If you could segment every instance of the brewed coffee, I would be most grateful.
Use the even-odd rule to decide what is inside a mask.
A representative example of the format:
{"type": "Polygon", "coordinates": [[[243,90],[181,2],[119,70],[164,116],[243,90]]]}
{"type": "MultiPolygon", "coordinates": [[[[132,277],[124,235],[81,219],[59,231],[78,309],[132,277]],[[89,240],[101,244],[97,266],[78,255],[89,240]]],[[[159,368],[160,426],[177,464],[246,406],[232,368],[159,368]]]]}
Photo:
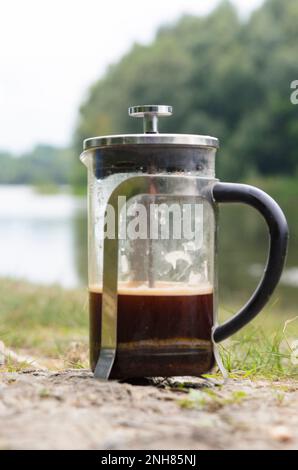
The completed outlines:
{"type": "MultiPolygon", "coordinates": [[[[212,367],[214,362],[211,338],[211,330],[213,323],[213,291],[210,285],[198,287],[189,287],[174,283],[161,283],[152,288],[130,283],[118,285],[117,353],[111,376],[113,378],[125,378],[151,376],[168,376],[189,375],[198,376],[212,367]]],[[[99,356],[101,332],[101,315],[102,293],[101,289],[95,287],[90,289],[90,359],[92,371],[94,370],[99,356]]]]}

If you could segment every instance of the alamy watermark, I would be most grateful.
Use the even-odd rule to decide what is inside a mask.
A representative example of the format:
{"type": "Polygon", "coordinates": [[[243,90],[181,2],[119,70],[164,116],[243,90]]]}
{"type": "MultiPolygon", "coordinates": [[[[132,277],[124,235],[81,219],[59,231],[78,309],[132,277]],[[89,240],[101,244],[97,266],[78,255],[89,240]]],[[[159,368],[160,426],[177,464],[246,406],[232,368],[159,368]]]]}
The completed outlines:
{"type": "Polygon", "coordinates": [[[293,105],[297,105],[298,103],[298,80],[291,81],[290,88],[294,90],[291,94],[290,96],[290,100],[293,105]]]}
{"type": "Polygon", "coordinates": [[[143,202],[133,202],[127,205],[126,196],[119,196],[116,209],[111,203],[107,205],[104,218],[104,225],[103,238],[116,239],[117,217],[119,221],[118,228],[118,238],[121,240],[144,240],[148,239],[153,240],[182,240],[193,241],[197,249],[201,247],[203,240],[203,204],[190,202],[180,203],[158,203],[149,199],[143,202]]]}

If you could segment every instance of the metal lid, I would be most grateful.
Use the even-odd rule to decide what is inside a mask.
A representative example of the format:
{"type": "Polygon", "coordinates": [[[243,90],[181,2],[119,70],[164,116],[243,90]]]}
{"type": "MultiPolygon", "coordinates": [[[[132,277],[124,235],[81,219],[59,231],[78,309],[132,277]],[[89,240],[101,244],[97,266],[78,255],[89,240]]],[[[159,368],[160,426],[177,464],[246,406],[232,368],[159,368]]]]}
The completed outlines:
{"type": "Polygon", "coordinates": [[[129,134],[117,135],[101,136],[85,139],[83,146],[84,150],[109,146],[130,145],[178,145],[185,146],[208,147],[218,148],[219,144],[218,139],[214,137],[202,135],[182,134],[158,134],[158,118],[172,115],[172,107],[165,105],[142,105],[140,106],[134,106],[129,108],[128,112],[131,117],[143,117],[143,122],[144,134],[129,134]]]}

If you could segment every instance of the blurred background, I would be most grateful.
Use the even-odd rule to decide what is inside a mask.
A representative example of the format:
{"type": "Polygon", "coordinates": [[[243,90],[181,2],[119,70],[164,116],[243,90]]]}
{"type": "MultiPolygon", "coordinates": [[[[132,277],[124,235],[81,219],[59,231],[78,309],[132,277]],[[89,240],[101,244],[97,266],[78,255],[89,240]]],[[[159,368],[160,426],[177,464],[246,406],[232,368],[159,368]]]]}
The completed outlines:
{"type": "MultiPolygon", "coordinates": [[[[270,307],[282,312],[295,312],[297,302],[298,274],[298,106],[291,102],[291,83],[298,78],[298,0],[235,0],[231,1],[201,0],[166,0],[146,3],[135,0],[99,2],[95,0],[62,1],[10,0],[1,3],[0,28],[0,55],[1,63],[0,88],[0,277],[20,280],[46,286],[56,284],[70,289],[83,288],[86,284],[87,263],[86,230],[86,170],[79,161],[83,138],[113,133],[141,132],[140,122],[128,118],[127,109],[130,105],[150,103],[169,104],[175,108],[172,118],[160,121],[161,132],[208,134],[220,138],[221,146],[217,158],[217,174],[222,180],[244,182],[257,185],[275,197],[287,215],[291,233],[290,249],[286,269],[270,307]]],[[[219,248],[220,302],[228,310],[240,305],[246,300],[261,276],[267,252],[267,234],[263,221],[251,208],[236,207],[221,207],[219,248]]]]}

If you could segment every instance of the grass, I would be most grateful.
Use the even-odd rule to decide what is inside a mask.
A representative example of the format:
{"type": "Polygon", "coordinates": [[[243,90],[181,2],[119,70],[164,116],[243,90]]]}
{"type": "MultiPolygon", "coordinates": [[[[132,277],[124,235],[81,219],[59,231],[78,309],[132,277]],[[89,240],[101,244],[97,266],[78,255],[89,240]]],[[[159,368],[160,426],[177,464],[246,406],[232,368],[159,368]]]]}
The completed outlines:
{"type": "MultiPolygon", "coordinates": [[[[285,311],[281,312],[278,308],[278,302],[267,307],[250,323],[238,333],[219,345],[219,349],[223,363],[230,376],[259,377],[275,380],[282,378],[287,378],[298,377],[297,357],[298,323],[298,317],[293,312],[285,311]]],[[[220,319],[224,319],[233,314],[231,311],[227,312],[221,309],[220,319]]]]}
{"type": "Polygon", "coordinates": [[[228,393],[219,389],[215,391],[211,389],[205,388],[201,390],[190,389],[186,396],[178,400],[178,403],[181,408],[188,409],[204,409],[210,411],[216,411],[226,405],[231,404],[240,403],[244,400],[248,398],[246,392],[241,390],[235,390],[228,393]]]}
{"type": "Polygon", "coordinates": [[[295,354],[295,349],[291,346],[292,340],[287,340],[282,327],[275,331],[268,331],[261,327],[248,326],[245,330],[237,335],[225,345],[219,345],[221,355],[224,365],[230,376],[259,377],[278,380],[280,378],[293,377],[298,376],[298,370],[292,360],[295,354]]]}
{"type": "Polygon", "coordinates": [[[1,279],[0,284],[0,294],[1,298],[0,313],[0,338],[8,348],[18,351],[25,352],[38,360],[41,357],[47,357],[51,359],[61,359],[69,351],[70,361],[76,363],[76,349],[87,348],[88,338],[88,317],[87,294],[86,290],[65,290],[57,286],[47,287],[35,285],[26,282],[1,279]]]}
{"type": "MultiPolygon", "coordinates": [[[[38,361],[46,357],[55,368],[55,359],[63,366],[79,367],[87,367],[88,335],[88,301],[86,289],[66,290],[57,286],[49,287],[37,286],[26,282],[3,279],[0,282],[0,338],[7,347],[22,354],[27,353],[32,356],[38,361]]],[[[277,313],[275,307],[272,313],[270,307],[239,333],[219,346],[224,366],[232,377],[246,377],[255,378],[260,377],[277,380],[297,377],[298,373],[297,361],[298,327],[298,317],[290,313],[277,313]]],[[[30,361],[16,365],[13,361],[6,363],[6,371],[30,366],[30,361]]],[[[228,312],[221,311],[221,318],[226,317],[228,312]]]]}

